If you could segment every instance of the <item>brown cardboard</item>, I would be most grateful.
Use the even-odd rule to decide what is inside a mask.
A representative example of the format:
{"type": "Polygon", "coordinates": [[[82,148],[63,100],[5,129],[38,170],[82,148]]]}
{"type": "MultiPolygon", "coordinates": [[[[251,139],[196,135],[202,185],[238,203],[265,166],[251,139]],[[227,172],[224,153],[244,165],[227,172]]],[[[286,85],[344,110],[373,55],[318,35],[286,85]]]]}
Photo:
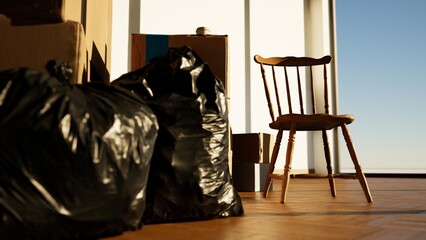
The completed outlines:
{"type": "MultiPolygon", "coordinates": [[[[233,185],[238,191],[243,192],[252,192],[263,191],[264,185],[268,171],[269,163],[235,163],[232,171],[233,181],[233,185]]],[[[270,190],[273,188],[271,183],[270,190]]]]}
{"type": "MultiPolygon", "coordinates": [[[[86,35],[86,43],[88,63],[89,67],[88,71],[89,81],[96,82],[110,82],[111,56],[111,52],[110,45],[111,47],[112,19],[112,0],[86,0],[86,6],[82,7],[87,9],[82,23],[84,27],[86,35]]],[[[67,0],[66,10],[70,6],[67,2],[75,0],[67,0]]],[[[67,16],[72,16],[69,12],[67,16]]]]}
{"type": "Polygon", "coordinates": [[[82,1],[78,0],[45,0],[41,1],[27,0],[4,0],[0,2],[0,13],[5,15],[12,20],[12,25],[34,25],[54,23],[64,22],[69,20],[81,22],[83,14],[82,1]]]}
{"type": "Polygon", "coordinates": [[[142,67],[145,66],[149,56],[149,52],[154,48],[159,49],[158,55],[166,54],[167,48],[176,47],[181,47],[186,45],[192,48],[195,52],[199,54],[201,58],[209,64],[210,68],[217,77],[224,83],[228,97],[229,99],[228,68],[228,39],[227,35],[164,35],[142,34],[131,34],[131,70],[133,71],[142,67]],[[149,41],[147,45],[147,38],[156,38],[160,41],[149,41]]]}
{"type": "Polygon", "coordinates": [[[84,1],[74,0],[46,0],[42,1],[24,0],[15,0],[13,1],[0,1],[0,12],[10,17],[13,25],[36,25],[57,23],[69,21],[69,20],[81,23],[85,34],[86,47],[87,51],[84,61],[86,67],[83,81],[105,82],[109,82],[111,52],[110,48],[111,44],[112,14],[112,0],[88,0],[84,1]]]}
{"type": "Polygon", "coordinates": [[[38,69],[47,72],[44,67],[48,61],[53,59],[68,62],[73,70],[73,77],[71,81],[75,83],[81,82],[84,70],[85,56],[85,41],[83,29],[80,23],[69,21],[63,23],[59,23],[29,26],[11,26],[9,19],[0,14],[0,33],[1,31],[0,44],[1,53],[0,62],[0,70],[21,67],[26,67],[38,69]]]}
{"type": "Polygon", "coordinates": [[[269,163],[272,152],[274,141],[271,134],[263,133],[246,133],[242,134],[232,134],[232,158],[234,164],[239,163],[269,163]]]}

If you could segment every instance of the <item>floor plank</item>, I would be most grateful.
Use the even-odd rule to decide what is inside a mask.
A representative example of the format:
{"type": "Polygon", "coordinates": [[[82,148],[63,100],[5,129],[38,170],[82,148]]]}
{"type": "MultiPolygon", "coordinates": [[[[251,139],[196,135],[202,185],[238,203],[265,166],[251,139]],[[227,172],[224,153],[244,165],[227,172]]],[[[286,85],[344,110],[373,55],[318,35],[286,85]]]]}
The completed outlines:
{"type": "Polygon", "coordinates": [[[118,236],[103,240],[166,239],[206,239],[224,240],[231,239],[265,240],[280,239],[385,239],[411,240],[426,239],[426,178],[381,178],[367,178],[374,201],[374,203],[368,203],[357,180],[347,179],[336,179],[337,196],[333,198],[330,193],[327,179],[291,179],[286,205],[279,203],[280,191],[280,182],[274,181],[274,189],[268,198],[263,198],[260,192],[241,192],[245,211],[244,216],[191,222],[147,225],[137,231],[130,231],[118,236]]]}

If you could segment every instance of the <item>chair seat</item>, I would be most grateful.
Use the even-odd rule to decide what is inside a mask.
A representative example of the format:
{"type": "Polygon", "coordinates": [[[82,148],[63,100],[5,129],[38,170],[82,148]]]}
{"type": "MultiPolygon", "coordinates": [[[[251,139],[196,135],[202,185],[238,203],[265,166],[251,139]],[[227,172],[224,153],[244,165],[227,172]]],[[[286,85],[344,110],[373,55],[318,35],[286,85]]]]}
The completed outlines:
{"type": "Polygon", "coordinates": [[[348,124],[352,123],[355,119],[353,115],[349,114],[339,115],[333,115],[321,113],[319,114],[304,115],[302,114],[287,114],[278,116],[276,120],[268,125],[273,129],[277,129],[290,130],[291,124],[292,122],[296,122],[296,130],[301,131],[329,130],[339,126],[343,123],[348,124]]]}

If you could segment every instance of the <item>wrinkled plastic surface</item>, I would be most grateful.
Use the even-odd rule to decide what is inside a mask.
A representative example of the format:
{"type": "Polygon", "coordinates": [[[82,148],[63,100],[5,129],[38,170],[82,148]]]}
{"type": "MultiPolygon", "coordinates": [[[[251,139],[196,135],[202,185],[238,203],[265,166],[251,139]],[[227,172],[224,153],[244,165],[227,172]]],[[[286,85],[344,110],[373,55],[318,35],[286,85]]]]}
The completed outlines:
{"type": "Polygon", "coordinates": [[[239,195],[233,186],[228,164],[228,113],[226,99],[223,84],[210,70],[209,66],[193,51],[188,47],[177,48],[170,48],[167,54],[153,59],[143,68],[124,75],[111,83],[122,86],[136,93],[146,99],[157,118],[159,125],[159,132],[152,159],[147,192],[147,207],[142,221],[147,224],[151,223],[202,220],[211,218],[242,215],[244,210],[239,195]]]}
{"type": "MultiPolygon", "coordinates": [[[[145,102],[127,90],[112,86],[98,84],[80,85],[71,85],[52,76],[43,74],[39,71],[21,68],[0,72],[0,239],[91,239],[97,237],[114,235],[130,229],[139,229],[142,225],[141,220],[145,207],[147,180],[151,158],[158,130],[158,126],[155,116],[145,102]]],[[[66,78],[67,72],[62,70],[62,77],[66,78]]]]}

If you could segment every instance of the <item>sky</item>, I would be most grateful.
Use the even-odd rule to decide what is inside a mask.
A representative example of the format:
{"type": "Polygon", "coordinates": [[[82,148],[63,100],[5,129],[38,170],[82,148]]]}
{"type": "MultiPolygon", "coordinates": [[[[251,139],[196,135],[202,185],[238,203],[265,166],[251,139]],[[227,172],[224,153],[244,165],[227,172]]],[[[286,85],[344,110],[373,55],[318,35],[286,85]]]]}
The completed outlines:
{"type": "MultiPolygon", "coordinates": [[[[347,113],[354,114],[356,119],[349,127],[360,160],[365,172],[408,173],[426,173],[426,106],[426,53],[426,0],[336,0],[336,18],[339,104],[339,113],[347,113]]],[[[349,159],[342,150],[346,151],[344,143],[341,143],[342,170],[348,168],[353,168],[349,159]]]]}

